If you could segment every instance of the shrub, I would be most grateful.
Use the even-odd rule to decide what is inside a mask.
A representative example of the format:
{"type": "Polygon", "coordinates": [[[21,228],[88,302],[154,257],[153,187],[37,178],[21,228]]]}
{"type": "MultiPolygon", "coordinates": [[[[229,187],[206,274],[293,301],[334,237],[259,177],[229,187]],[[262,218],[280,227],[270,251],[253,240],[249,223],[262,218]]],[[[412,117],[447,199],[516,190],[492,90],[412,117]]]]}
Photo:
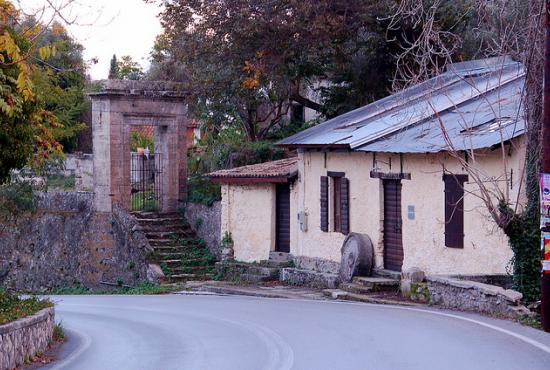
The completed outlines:
{"type": "Polygon", "coordinates": [[[34,297],[23,299],[9,293],[4,290],[0,290],[0,325],[28,316],[32,315],[41,310],[48,307],[52,307],[54,305],[51,301],[34,297]]]}

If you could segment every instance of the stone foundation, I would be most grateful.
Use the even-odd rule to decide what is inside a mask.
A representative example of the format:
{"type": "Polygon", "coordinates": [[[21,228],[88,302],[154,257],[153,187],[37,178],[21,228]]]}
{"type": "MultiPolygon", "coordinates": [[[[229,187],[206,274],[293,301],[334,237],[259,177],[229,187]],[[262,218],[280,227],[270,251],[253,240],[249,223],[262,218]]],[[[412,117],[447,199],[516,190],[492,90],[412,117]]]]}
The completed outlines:
{"type": "Polygon", "coordinates": [[[102,282],[130,285],[146,280],[148,265],[146,261],[150,248],[141,232],[132,231],[133,217],[120,208],[114,207],[113,213],[98,213],[93,211],[93,193],[46,193],[41,195],[37,213],[25,215],[15,222],[8,225],[0,225],[0,286],[13,290],[26,291],[43,291],[56,288],[74,286],[79,284],[91,287],[102,286],[102,282]]]}
{"type": "Polygon", "coordinates": [[[201,204],[187,203],[185,207],[185,216],[190,225],[200,238],[204,240],[211,253],[219,260],[221,259],[221,207],[221,202],[215,202],[211,207],[201,204]]]}
{"type": "Polygon", "coordinates": [[[429,276],[426,278],[430,299],[430,303],[444,307],[468,311],[472,311],[500,317],[516,318],[530,314],[529,310],[521,305],[522,294],[515,291],[474,281],[462,280],[445,276],[429,276]]]}
{"type": "Polygon", "coordinates": [[[306,270],[310,270],[322,273],[334,274],[338,274],[340,267],[340,263],[333,261],[321,258],[304,256],[293,256],[293,261],[296,268],[306,270]]]}
{"type": "Polygon", "coordinates": [[[47,348],[52,339],[54,324],[54,307],[44,309],[33,315],[0,326],[0,370],[11,370],[23,364],[27,358],[33,356],[39,352],[44,352],[47,348]]]}

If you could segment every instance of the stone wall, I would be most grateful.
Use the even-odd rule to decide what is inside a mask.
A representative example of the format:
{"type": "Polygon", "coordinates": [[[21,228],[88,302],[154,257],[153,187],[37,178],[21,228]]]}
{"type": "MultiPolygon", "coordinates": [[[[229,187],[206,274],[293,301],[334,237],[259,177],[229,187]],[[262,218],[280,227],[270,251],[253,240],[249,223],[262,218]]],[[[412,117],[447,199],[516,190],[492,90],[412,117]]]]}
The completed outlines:
{"type": "Polygon", "coordinates": [[[496,286],[473,281],[461,280],[445,276],[430,276],[426,277],[430,303],[449,308],[482,313],[500,317],[515,318],[530,314],[529,310],[521,305],[522,294],[516,291],[506,289],[496,286]]]}
{"type": "Polygon", "coordinates": [[[196,231],[197,235],[205,241],[210,251],[219,259],[221,258],[221,202],[217,201],[210,207],[202,204],[188,203],[185,208],[185,216],[192,228],[196,231]]]}
{"type": "Polygon", "coordinates": [[[52,339],[54,324],[54,307],[44,309],[33,315],[0,326],[0,370],[11,370],[24,363],[26,358],[34,355],[39,352],[44,352],[52,339]]]}
{"type": "Polygon", "coordinates": [[[93,154],[73,153],[75,154],[68,154],[64,164],[64,176],[75,176],[75,189],[78,191],[92,191],[93,187],[93,154]]]}
{"type": "Polygon", "coordinates": [[[46,193],[41,195],[37,212],[23,217],[8,225],[0,225],[0,286],[19,291],[39,291],[82,284],[89,287],[100,286],[104,283],[133,285],[147,278],[147,266],[146,258],[150,248],[141,232],[132,231],[131,221],[133,217],[116,206],[112,213],[98,213],[93,211],[93,193],[71,193],[46,193]]]}

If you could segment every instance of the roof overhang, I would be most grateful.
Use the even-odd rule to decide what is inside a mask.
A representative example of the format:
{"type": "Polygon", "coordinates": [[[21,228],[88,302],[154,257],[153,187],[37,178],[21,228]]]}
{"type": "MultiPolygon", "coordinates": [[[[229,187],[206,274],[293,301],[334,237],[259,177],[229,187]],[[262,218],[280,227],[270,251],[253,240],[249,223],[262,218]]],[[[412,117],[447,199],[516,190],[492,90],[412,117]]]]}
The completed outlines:
{"type": "Polygon", "coordinates": [[[236,185],[249,184],[255,184],[278,183],[287,183],[292,181],[293,177],[211,177],[212,182],[219,184],[232,184],[236,185]]]}

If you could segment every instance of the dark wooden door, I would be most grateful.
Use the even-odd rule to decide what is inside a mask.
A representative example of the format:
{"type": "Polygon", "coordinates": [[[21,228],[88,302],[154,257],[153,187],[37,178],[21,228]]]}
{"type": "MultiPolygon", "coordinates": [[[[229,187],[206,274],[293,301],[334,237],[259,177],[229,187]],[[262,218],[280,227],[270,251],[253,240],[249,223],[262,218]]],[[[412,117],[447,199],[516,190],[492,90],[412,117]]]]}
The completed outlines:
{"type": "Polygon", "coordinates": [[[276,251],[290,253],[290,189],[289,184],[276,184],[276,245],[275,247],[276,251]]]}
{"type": "Polygon", "coordinates": [[[400,180],[383,180],[384,196],[384,265],[386,269],[397,271],[401,271],[403,262],[402,226],[401,205],[401,184],[400,180]]]}

